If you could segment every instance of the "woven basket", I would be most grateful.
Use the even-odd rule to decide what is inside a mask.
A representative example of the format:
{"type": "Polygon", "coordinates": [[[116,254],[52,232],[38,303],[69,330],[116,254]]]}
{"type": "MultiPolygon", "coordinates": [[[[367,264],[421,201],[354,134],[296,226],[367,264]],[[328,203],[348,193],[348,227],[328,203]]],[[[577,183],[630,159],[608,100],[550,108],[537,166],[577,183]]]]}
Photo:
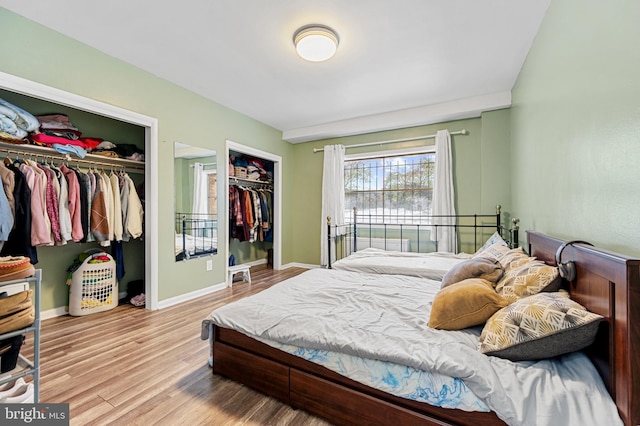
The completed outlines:
{"type": "Polygon", "coordinates": [[[247,168],[245,167],[239,167],[237,166],[233,169],[235,169],[235,177],[245,179],[247,178],[247,168]]]}

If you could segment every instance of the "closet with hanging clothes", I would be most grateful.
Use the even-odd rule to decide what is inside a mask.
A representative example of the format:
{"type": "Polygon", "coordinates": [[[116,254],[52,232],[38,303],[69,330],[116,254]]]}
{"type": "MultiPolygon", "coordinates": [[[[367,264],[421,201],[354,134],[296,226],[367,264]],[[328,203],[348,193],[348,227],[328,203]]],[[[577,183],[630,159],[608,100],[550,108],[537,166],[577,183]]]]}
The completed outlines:
{"type": "Polygon", "coordinates": [[[272,267],[274,233],[274,162],[266,159],[230,150],[229,155],[229,190],[228,209],[230,266],[241,264],[255,264],[266,263],[272,267]]]}
{"type": "Polygon", "coordinates": [[[8,128],[6,108],[26,111],[38,120],[37,130],[22,135],[0,131],[0,174],[5,195],[11,194],[14,223],[10,232],[0,250],[2,256],[22,255],[30,257],[33,264],[44,271],[43,278],[47,292],[43,297],[43,310],[50,311],[49,315],[63,314],[69,302],[69,289],[67,279],[78,259],[88,252],[103,251],[116,259],[120,293],[126,292],[128,281],[145,279],[145,245],[142,240],[144,225],[144,157],[145,131],[142,127],[53,102],[2,89],[0,93],[0,118],[8,128]]]}

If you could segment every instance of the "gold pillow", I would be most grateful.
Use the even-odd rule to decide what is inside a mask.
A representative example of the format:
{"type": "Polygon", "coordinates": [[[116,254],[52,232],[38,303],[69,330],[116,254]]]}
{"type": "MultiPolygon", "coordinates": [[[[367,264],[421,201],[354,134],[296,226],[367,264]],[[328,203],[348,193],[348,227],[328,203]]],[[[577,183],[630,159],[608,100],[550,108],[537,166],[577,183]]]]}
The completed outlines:
{"type": "Polygon", "coordinates": [[[428,325],[432,328],[447,330],[459,330],[482,324],[497,311],[507,305],[509,302],[496,293],[491,282],[477,278],[471,278],[452,284],[440,290],[434,298],[428,325]]]}
{"type": "Polygon", "coordinates": [[[562,284],[557,267],[549,266],[543,262],[530,257],[525,259],[521,258],[511,262],[505,270],[503,277],[498,282],[495,288],[496,292],[508,300],[512,303],[521,298],[544,292],[553,292],[559,290],[562,284]]]}
{"type": "Polygon", "coordinates": [[[579,350],[593,343],[599,324],[603,317],[588,311],[582,306],[569,298],[567,292],[557,292],[553,293],[541,293],[521,299],[495,313],[486,323],[480,337],[479,348],[482,353],[516,361],[544,359],[579,350]]]}

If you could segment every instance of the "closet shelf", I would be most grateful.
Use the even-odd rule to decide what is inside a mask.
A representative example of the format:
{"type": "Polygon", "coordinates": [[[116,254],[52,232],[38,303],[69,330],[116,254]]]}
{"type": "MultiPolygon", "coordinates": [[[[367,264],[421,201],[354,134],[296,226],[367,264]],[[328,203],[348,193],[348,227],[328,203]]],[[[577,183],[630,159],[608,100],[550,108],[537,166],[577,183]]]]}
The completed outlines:
{"type": "Polygon", "coordinates": [[[4,152],[9,155],[14,154],[21,156],[28,156],[41,157],[44,159],[55,159],[68,162],[89,165],[94,165],[110,167],[123,167],[127,172],[134,173],[145,173],[145,163],[140,161],[131,160],[119,158],[114,158],[88,153],[83,159],[67,154],[62,154],[51,148],[28,144],[15,144],[0,142],[0,152],[4,152]]]}
{"type": "Polygon", "coordinates": [[[40,338],[41,324],[40,305],[42,274],[42,269],[35,269],[35,273],[32,277],[0,282],[0,290],[5,287],[17,284],[22,285],[28,283],[33,285],[34,312],[35,314],[34,322],[31,326],[18,330],[14,330],[8,333],[0,334],[0,341],[20,334],[33,333],[33,359],[31,360],[19,353],[17,365],[13,370],[0,374],[0,384],[6,383],[22,377],[30,375],[33,379],[34,393],[34,403],[39,403],[40,375],[40,338]]]}
{"type": "Polygon", "coordinates": [[[273,185],[273,181],[266,181],[250,179],[245,178],[241,178],[233,176],[229,176],[229,180],[230,184],[243,184],[252,185],[259,184],[268,186],[272,186],[273,185]]]}

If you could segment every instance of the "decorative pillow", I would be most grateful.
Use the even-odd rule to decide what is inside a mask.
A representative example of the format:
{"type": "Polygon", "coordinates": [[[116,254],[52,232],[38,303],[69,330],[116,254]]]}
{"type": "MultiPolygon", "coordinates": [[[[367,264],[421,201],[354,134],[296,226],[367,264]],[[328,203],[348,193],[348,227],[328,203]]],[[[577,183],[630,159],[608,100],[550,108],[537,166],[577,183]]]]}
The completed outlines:
{"type": "Polygon", "coordinates": [[[508,246],[498,242],[488,246],[475,253],[472,258],[487,258],[492,259],[498,261],[508,253],[509,253],[511,249],[508,246]]]}
{"type": "Polygon", "coordinates": [[[478,257],[480,258],[472,258],[461,262],[453,266],[443,277],[441,284],[441,288],[469,278],[479,278],[487,280],[494,284],[498,282],[504,273],[504,269],[500,263],[493,259],[478,257]]]}
{"type": "Polygon", "coordinates": [[[431,328],[447,330],[458,330],[482,324],[497,311],[509,303],[496,293],[491,282],[481,279],[473,278],[454,283],[439,291],[434,299],[428,324],[431,328]]]}
{"type": "Polygon", "coordinates": [[[481,248],[477,250],[475,254],[478,254],[488,247],[494,244],[500,244],[505,246],[508,247],[508,245],[506,242],[496,230],[488,239],[487,239],[481,248]]]}
{"type": "Polygon", "coordinates": [[[515,361],[544,359],[583,349],[593,343],[597,332],[599,323],[604,317],[588,311],[582,306],[569,298],[565,291],[553,293],[542,293],[524,298],[496,312],[486,323],[480,337],[479,349],[482,353],[515,361]]]}
{"type": "Polygon", "coordinates": [[[529,257],[520,246],[507,252],[499,259],[500,263],[505,270],[511,268],[516,267],[531,260],[533,260],[536,258],[529,257]]]}
{"type": "Polygon", "coordinates": [[[506,298],[511,302],[513,302],[521,298],[544,292],[551,292],[558,291],[562,284],[557,267],[550,266],[529,256],[528,258],[511,262],[505,270],[503,277],[499,280],[495,288],[496,292],[506,298]]]}

